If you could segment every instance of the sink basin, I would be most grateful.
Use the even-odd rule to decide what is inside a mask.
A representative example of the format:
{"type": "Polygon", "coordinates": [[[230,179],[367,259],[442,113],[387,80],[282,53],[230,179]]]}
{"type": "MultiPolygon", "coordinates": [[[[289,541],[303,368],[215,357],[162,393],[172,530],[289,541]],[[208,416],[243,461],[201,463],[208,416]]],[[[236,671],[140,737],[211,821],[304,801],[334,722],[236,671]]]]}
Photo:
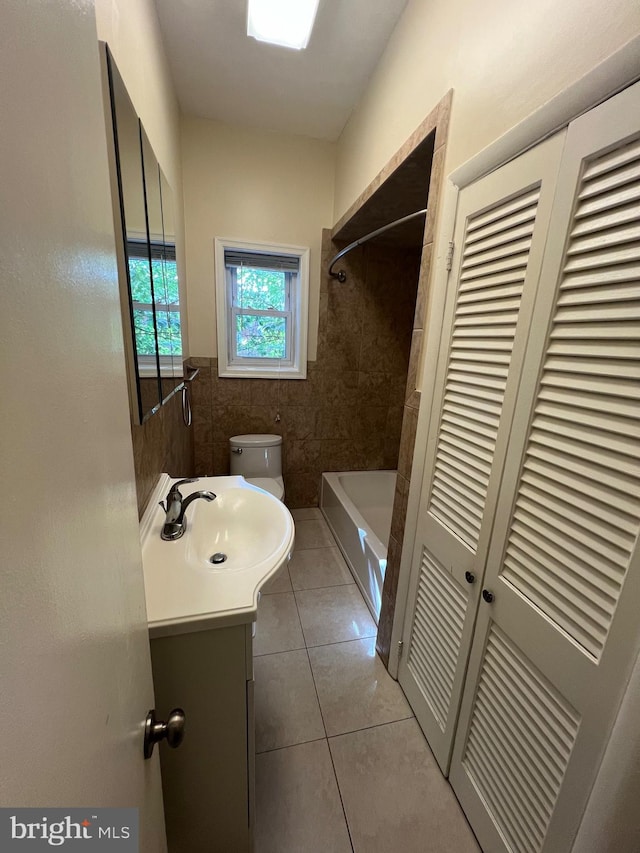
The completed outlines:
{"type": "Polygon", "coordinates": [[[284,520],[283,505],[276,499],[270,500],[266,493],[248,485],[217,491],[217,498],[214,502],[196,501],[187,511],[187,526],[184,538],[184,558],[191,567],[199,571],[212,572],[249,571],[261,564],[269,564],[278,559],[287,530],[284,520]],[[216,563],[214,555],[224,556],[224,562],[216,563]]]}
{"type": "Polygon", "coordinates": [[[186,530],[181,538],[172,542],[163,541],[160,536],[165,514],[157,501],[165,497],[173,481],[164,474],[141,521],[141,537],[149,635],[155,637],[253,621],[256,617],[259,589],[289,558],[293,546],[294,524],[288,509],[272,495],[236,476],[202,478],[195,483],[182,485],[180,489],[184,497],[195,491],[208,490],[218,495],[215,501],[196,500],[188,508],[186,530]]]}

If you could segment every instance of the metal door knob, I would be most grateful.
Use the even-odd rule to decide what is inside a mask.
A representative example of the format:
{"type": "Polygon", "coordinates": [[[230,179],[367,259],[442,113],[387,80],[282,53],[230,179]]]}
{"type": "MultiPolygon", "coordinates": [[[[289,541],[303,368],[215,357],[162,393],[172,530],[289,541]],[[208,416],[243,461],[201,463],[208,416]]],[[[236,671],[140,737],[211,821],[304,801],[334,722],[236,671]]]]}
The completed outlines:
{"type": "Polygon", "coordinates": [[[465,580],[470,584],[474,583],[475,581],[475,574],[469,571],[465,571],[465,580]]]}
{"type": "Polygon", "coordinates": [[[183,742],[185,727],[185,713],[180,707],[171,711],[166,722],[156,720],[155,709],[150,710],[145,721],[144,744],[144,756],[147,760],[152,756],[155,745],[165,738],[170,748],[176,748],[183,742]]]}
{"type": "Polygon", "coordinates": [[[485,602],[490,603],[492,603],[494,599],[494,594],[485,588],[482,593],[482,596],[485,602]]]}

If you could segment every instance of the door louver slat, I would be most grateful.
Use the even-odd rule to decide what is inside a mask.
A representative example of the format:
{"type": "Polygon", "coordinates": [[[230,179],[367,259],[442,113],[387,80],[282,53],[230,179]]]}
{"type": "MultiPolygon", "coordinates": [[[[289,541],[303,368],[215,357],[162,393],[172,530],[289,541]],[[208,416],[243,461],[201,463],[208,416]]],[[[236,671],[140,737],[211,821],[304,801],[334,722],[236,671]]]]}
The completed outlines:
{"type": "Polygon", "coordinates": [[[636,139],[628,144],[620,147],[616,148],[614,152],[602,158],[596,158],[587,165],[583,173],[583,181],[588,181],[605,173],[627,164],[631,161],[635,161],[640,159],[640,140],[636,139]]]}
{"type": "Polygon", "coordinates": [[[539,187],[527,191],[487,212],[471,217],[467,224],[462,252],[461,272],[456,304],[432,486],[428,511],[475,552],[477,546],[506,384],[540,192],[539,187]],[[451,478],[452,466],[474,482],[473,493],[460,489],[459,477],[451,478]],[[455,420],[446,414],[454,408],[456,415],[455,420]]]}
{"type": "Polygon", "coordinates": [[[579,726],[579,716],[495,624],[490,628],[463,760],[466,768],[513,853],[537,853],[541,849],[579,726]],[[518,691],[513,691],[512,684],[518,684],[518,691]],[[501,749],[491,748],[497,742],[501,749]]]}
{"type": "Polygon", "coordinates": [[[535,217],[535,210],[539,197],[539,188],[537,187],[529,191],[521,194],[509,201],[504,202],[497,208],[493,208],[485,213],[474,215],[467,225],[467,243],[471,243],[476,240],[483,239],[486,235],[506,230],[510,231],[514,226],[513,216],[518,213],[529,222],[535,217]]]}
{"type": "Polygon", "coordinates": [[[407,658],[409,667],[443,731],[447,722],[452,689],[456,670],[467,605],[466,591],[462,590],[441,565],[424,548],[422,558],[418,590],[418,603],[415,611],[407,658]]]}
{"type": "Polygon", "coordinates": [[[636,222],[636,213],[634,204],[631,203],[613,210],[609,208],[605,208],[603,213],[590,215],[588,218],[576,222],[573,232],[575,236],[585,235],[600,231],[618,225],[636,222]]]}
{"type": "Polygon", "coordinates": [[[527,598],[592,657],[599,660],[615,610],[639,528],[640,504],[640,367],[640,237],[640,193],[634,193],[640,181],[640,143],[635,142],[595,159],[584,171],[559,286],[554,318],[526,450],[501,577],[527,598]],[[578,594],[575,573],[579,571],[587,594],[578,594]],[[580,481],[586,484],[578,499],[573,496],[580,481]],[[622,217],[618,208],[622,194],[626,198],[622,217]],[[599,226],[583,237],[593,219],[599,226]],[[537,476],[535,489],[531,489],[531,471],[537,476]]]}

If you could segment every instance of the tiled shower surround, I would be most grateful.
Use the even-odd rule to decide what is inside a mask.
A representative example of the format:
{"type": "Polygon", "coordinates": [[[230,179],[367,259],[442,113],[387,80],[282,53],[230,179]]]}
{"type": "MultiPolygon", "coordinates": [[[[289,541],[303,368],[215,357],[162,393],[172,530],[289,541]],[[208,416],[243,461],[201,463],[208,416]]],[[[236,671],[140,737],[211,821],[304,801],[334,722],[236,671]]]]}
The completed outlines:
{"type": "Polygon", "coordinates": [[[314,506],[318,504],[320,477],[322,471],[396,469],[398,462],[420,263],[420,250],[367,245],[351,252],[339,265],[347,272],[347,282],[341,283],[326,276],[328,261],[340,247],[333,244],[328,230],[323,233],[322,270],[317,360],[309,363],[307,380],[222,379],[217,376],[217,359],[191,358],[190,363],[201,368],[192,390],[196,474],[223,474],[229,471],[229,436],[245,433],[274,433],[283,435],[283,470],[287,505],[292,508],[314,506]]]}

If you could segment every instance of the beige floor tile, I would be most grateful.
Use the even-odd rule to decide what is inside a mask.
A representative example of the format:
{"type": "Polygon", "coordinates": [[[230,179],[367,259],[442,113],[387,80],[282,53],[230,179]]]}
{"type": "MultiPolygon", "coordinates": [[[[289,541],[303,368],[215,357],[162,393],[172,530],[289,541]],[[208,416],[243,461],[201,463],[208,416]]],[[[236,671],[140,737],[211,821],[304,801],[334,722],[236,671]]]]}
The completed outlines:
{"type": "Polygon", "coordinates": [[[318,548],[335,546],[335,541],[328,526],[322,517],[317,519],[303,520],[295,522],[295,537],[294,552],[297,551],[310,548],[318,548]]]}
{"type": "Polygon", "coordinates": [[[265,583],[260,590],[262,595],[269,594],[287,592],[291,592],[292,589],[287,563],[280,568],[276,574],[265,583]]]}
{"type": "Polygon", "coordinates": [[[374,637],[376,633],[376,626],[356,585],[352,584],[342,586],[310,590],[302,590],[295,593],[306,644],[309,647],[368,637],[374,637]]]}
{"type": "Polygon", "coordinates": [[[257,657],[254,662],[255,698],[256,752],[262,752],[326,737],[306,649],[257,657]]]}
{"type": "Polygon", "coordinates": [[[349,584],[353,584],[353,578],[339,548],[335,547],[327,547],[295,551],[289,565],[289,572],[293,590],[310,589],[349,584]]]}
{"type": "Polygon", "coordinates": [[[255,853],[351,853],[351,847],[326,739],[257,755],[256,760],[256,818],[255,853]]]}
{"type": "Polygon", "coordinates": [[[323,518],[321,510],[316,507],[312,507],[308,508],[300,508],[291,510],[292,516],[295,522],[306,520],[315,520],[323,518]]]}
{"type": "Polygon", "coordinates": [[[305,644],[293,592],[262,595],[259,603],[255,637],[253,643],[254,656],[304,648],[305,644]]]}
{"type": "Polygon", "coordinates": [[[375,637],[313,648],[309,652],[313,675],[319,698],[327,734],[331,736],[407,718],[412,716],[412,711],[399,685],[388,673],[375,650],[375,637]]]}
{"type": "Polygon", "coordinates": [[[387,853],[392,850],[404,853],[481,853],[452,790],[442,775],[414,718],[338,736],[329,741],[355,853],[387,853]]]}

